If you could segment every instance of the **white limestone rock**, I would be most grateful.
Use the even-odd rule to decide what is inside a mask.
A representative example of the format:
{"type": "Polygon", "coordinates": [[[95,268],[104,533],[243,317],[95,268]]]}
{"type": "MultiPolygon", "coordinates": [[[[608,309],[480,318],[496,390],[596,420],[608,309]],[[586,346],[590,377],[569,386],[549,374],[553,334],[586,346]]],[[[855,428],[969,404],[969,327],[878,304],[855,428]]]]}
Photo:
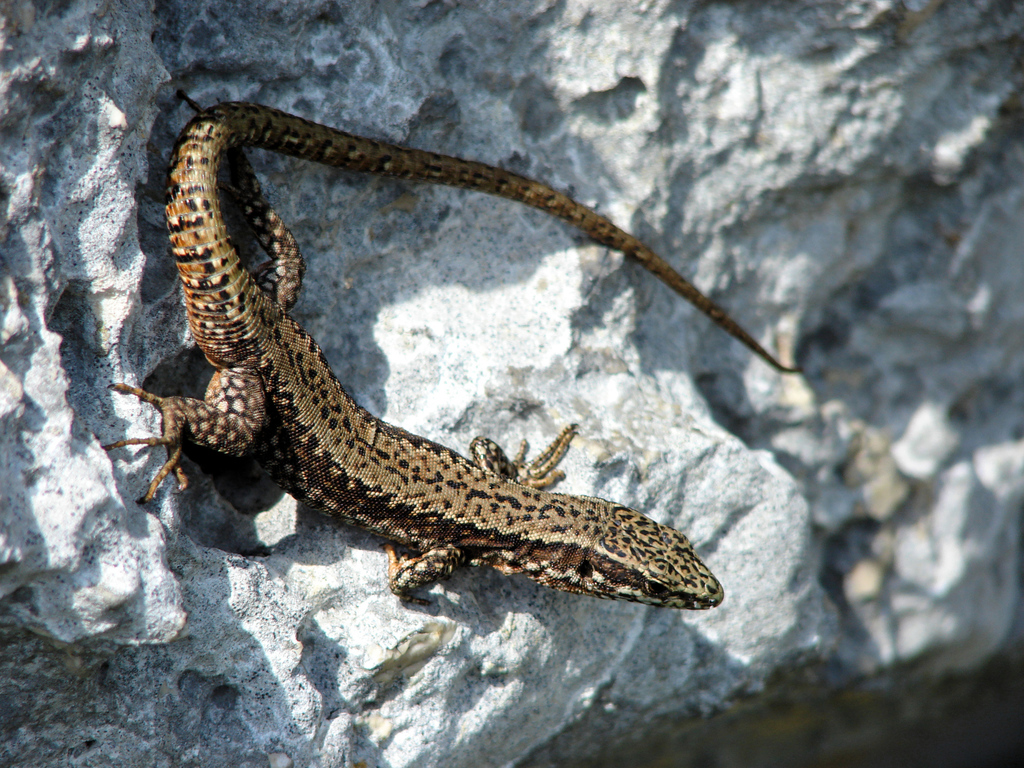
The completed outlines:
{"type": "Polygon", "coordinates": [[[166,537],[159,520],[124,502],[109,461],[89,427],[114,424],[113,413],[101,413],[110,396],[105,389],[117,367],[110,358],[126,340],[121,329],[137,301],[136,289],[143,262],[135,228],[136,188],[146,173],[143,151],[154,111],[154,87],[165,75],[135,16],[114,10],[101,20],[84,5],[68,8],[64,17],[37,17],[33,5],[16,4],[3,18],[4,65],[0,77],[2,105],[0,309],[0,442],[4,459],[0,493],[0,587],[4,625],[21,627],[65,643],[102,639],[119,643],[165,642],[174,638],[186,622],[179,587],[165,562],[166,537]]]}

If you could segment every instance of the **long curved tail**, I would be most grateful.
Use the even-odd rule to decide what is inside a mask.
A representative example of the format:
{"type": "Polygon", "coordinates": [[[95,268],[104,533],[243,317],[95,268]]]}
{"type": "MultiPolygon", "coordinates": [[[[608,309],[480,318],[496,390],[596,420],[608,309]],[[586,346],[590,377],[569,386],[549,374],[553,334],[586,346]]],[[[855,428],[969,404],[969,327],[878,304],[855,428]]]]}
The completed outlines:
{"type": "Polygon", "coordinates": [[[544,184],[484,163],[390,144],[320,125],[266,106],[231,101],[205,109],[188,124],[176,143],[170,166],[167,193],[167,219],[173,247],[187,295],[194,304],[189,313],[192,330],[208,357],[225,354],[244,337],[248,326],[241,294],[259,290],[245,277],[226,235],[216,192],[217,169],[224,152],[232,146],[253,146],[340,168],[479,191],[518,201],[562,219],[602,244],[621,251],[634,259],[772,366],[786,373],[800,370],[782,364],[719,307],[642,242],[586,206],[544,184]],[[225,315],[234,319],[235,325],[225,346],[222,326],[225,315]]]}

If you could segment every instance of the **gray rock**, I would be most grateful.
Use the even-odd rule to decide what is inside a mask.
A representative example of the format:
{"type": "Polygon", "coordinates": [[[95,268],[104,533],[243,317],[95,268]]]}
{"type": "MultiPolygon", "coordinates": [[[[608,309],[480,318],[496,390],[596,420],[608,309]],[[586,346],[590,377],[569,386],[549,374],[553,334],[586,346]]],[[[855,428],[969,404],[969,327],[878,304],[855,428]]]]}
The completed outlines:
{"type": "MultiPolygon", "coordinates": [[[[0,488],[0,763],[26,765],[601,765],[606,760],[700,759],[671,740],[695,733],[724,765],[758,765],[756,728],[745,753],[716,717],[742,698],[755,707],[811,688],[824,703],[865,675],[892,692],[906,669],[917,669],[922,699],[950,672],[969,676],[1020,644],[1020,512],[1024,495],[1024,322],[1020,37],[1024,11],[1007,4],[848,2],[830,4],[534,4],[141,4],[7,5],[0,28],[0,439],[5,460],[0,488]],[[209,369],[189,339],[162,217],[163,177],[172,141],[191,114],[172,94],[179,86],[200,102],[254,100],[352,131],[501,165],[565,189],[646,240],[767,344],[805,365],[806,377],[779,376],[640,269],[541,214],[487,196],[350,174],[260,152],[250,153],[269,197],[300,242],[310,267],[295,317],[316,337],[355,399],[384,419],[458,449],[482,433],[511,448],[523,437],[540,448],[568,421],[581,424],[559,491],[613,497],[685,532],[726,587],[726,603],[704,614],[569,596],[485,569],[466,569],[430,591],[431,607],[402,606],[387,590],[381,541],[297,505],[250,465],[195,455],[184,492],[166,485],[150,505],[134,503],[165,458],[159,449],[103,451],[100,443],[159,432],[154,410],[106,388],[121,380],[164,394],[201,394],[209,369]]],[[[256,260],[255,245],[233,216],[236,243],[256,260]]],[[[792,729],[804,755],[815,742],[811,729],[792,729]]]]}

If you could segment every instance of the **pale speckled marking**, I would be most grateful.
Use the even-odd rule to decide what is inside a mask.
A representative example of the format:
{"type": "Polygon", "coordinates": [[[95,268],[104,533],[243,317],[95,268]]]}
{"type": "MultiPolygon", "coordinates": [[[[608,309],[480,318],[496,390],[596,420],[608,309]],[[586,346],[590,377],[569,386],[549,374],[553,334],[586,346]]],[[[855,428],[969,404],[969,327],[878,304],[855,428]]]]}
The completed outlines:
{"type": "Polygon", "coordinates": [[[724,592],[682,534],[612,502],[542,491],[562,474],[553,468],[567,448],[575,427],[568,427],[534,463],[524,464],[524,451],[511,461],[489,440],[473,441],[477,464],[442,446],[376,419],[353,401],[334,376],[316,342],[286,314],[299,291],[304,265],[293,237],[265,200],[239,145],[257,146],[336,166],[487,191],[532,205],[577,225],[600,242],[625,250],[777,367],[777,363],[718,309],[644,246],[595,213],[546,186],[483,164],[388,145],[329,129],[263,106],[227,103],[207,110],[189,122],[175,146],[168,179],[167,220],[184,289],[190,329],[217,372],[203,401],[187,398],[160,398],[120,384],[118,388],[159,406],[164,418],[163,436],[112,444],[167,445],[170,456],[143,499],[148,500],[171,470],[184,480],[177,463],[183,437],[232,454],[251,452],[281,487],[310,506],[421,552],[421,556],[401,558],[389,549],[389,586],[400,597],[448,575],[458,564],[489,565],[509,574],[524,573],[540,583],[570,592],[679,608],[707,608],[720,604],[724,592]],[[226,153],[233,173],[230,190],[272,261],[259,269],[259,284],[242,266],[225,230],[216,193],[218,165],[226,153]]]}

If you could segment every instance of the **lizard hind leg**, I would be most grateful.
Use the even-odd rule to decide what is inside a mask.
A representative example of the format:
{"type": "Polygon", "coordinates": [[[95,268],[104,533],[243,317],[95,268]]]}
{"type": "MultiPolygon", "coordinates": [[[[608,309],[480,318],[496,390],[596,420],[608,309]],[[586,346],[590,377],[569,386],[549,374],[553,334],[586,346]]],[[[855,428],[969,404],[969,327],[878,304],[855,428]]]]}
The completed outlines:
{"type": "Polygon", "coordinates": [[[242,149],[237,147],[228,150],[227,154],[231,183],[220,187],[236,201],[247,223],[263,250],[270,256],[270,260],[257,267],[253,276],[260,288],[287,312],[293,308],[299,296],[306,267],[297,242],[284,222],[263,195],[261,186],[252,167],[242,149]]]}
{"type": "Polygon", "coordinates": [[[141,445],[152,447],[163,445],[167,448],[168,459],[151,482],[146,493],[138,502],[145,503],[153,498],[161,483],[173,472],[178,480],[181,491],[187,487],[188,481],[180,462],[184,438],[227,455],[240,456],[248,452],[265,423],[266,415],[263,388],[257,376],[246,369],[223,369],[216,371],[207,389],[205,400],[188,397],[159,397],[139,388],[120,383],[112,386],[115,391],[135,396],[159,409],[163,420],[161,436],[120,440],[103,446],[107,451],[126,446],[141,445]]]}

